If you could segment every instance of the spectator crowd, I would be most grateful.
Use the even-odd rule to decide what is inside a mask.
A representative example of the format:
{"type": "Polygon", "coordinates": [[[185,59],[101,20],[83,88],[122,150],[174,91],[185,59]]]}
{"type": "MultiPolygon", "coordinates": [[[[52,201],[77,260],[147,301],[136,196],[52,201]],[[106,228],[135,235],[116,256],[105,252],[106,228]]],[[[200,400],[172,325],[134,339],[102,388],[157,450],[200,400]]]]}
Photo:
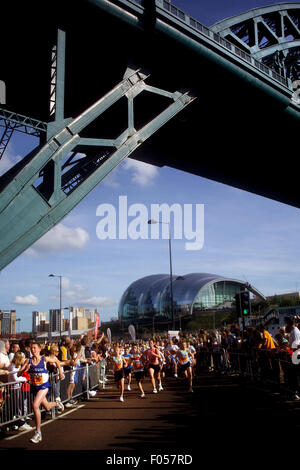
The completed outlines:
{"type": "MultiPolygon", "coordinates": [[[[107,380],[105,371],[112,369],[116,384],[120,392],[120,400],[124,402],[123,394],[125,386],[131,391],[131,377],[135,377],[142,399],[145,395],[142,383],[146,377],[153,386],[153,393],[163,390],[164,379],[169,376],[186,378],[189,391],[193,392],[193,379],[198,378],[204,373],[248,375],[252,380],[277,382],[293,400],[300,400],[299,371],[297,352],[299,348],[299,363],[300,361],[300,327],[293,318],[288,317],[284,328],[280,328],[277,334],[273,337],[262,324],[256,328],[249,327],[244,330],[235,325],[210,331],[200,330],[189,332],[179,332],[178,337],[169,337],[167,333],[157,335],[153,338],[133,341],[121,339],[111,344],[103,332],[94,342],[85,335],[76,340],[66,336],[59,342],[47,342],[39,344],[32,340],[10,341],[6,339],[0,340],[0,426],[7,423],[15,430],[31,430],[29,414],[33,411],[37,424],[39,410],[35,409],[32,394],[34,389],[39,390],[36,383],[32,382],[33,357],[41,358],[51,379],[47,397],[37,406],[44,405],[44,412],[61,413],[65,407],[75,407],[80,399],[85,399],[86,395],[95,396],[96,392],[93,388],[104,385],[107,380]],[[94,387],[88,386],[89,370],[97,371],[92,380],[94,387]]],[[[41,434],[36,433],[32,441],[36,443],[41,440],[41,434]]],[[[38,379],[44,374],[34,374],[38,379]]]]}

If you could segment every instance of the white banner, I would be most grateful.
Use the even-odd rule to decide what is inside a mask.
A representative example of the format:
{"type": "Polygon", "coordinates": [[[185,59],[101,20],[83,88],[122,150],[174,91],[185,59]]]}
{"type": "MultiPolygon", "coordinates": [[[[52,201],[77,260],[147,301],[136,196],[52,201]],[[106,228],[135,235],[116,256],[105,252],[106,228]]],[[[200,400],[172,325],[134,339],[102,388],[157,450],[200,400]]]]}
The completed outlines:
{"type": "Polygon", "coordinates": [[[130,325],[128,329],[130,335],[133,341],[136,341],[136,334],[134,325],[130,325]]]}
{"type": "Polygon", "coordinates": [[[110,328],[107,328],[107,335],[109,342],[110,344],[111,342],[111,332],[110,328]]]}
{"type": "Polygon", "coordinates": [[[175,337],[178,339],[179,339],[179,330],[175,331],[174,329],[174,331],[170,330],[169,332],[168,330],[168,335],[169,339],[171,339],[175,337]]]}

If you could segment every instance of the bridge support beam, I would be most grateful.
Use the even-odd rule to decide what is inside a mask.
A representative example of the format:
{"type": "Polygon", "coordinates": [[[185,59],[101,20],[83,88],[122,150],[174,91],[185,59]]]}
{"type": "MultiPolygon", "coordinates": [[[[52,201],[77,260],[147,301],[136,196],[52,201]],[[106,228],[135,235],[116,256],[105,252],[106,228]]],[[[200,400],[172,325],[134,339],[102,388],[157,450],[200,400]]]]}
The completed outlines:
{"type": "Polygon", "coordinates": [[[127,69],[123,79],[118,85],[77,117],[64,120],[60,111],[60,126],[57,121],[48,124],[47,141],[25,165],[5,184],[0,196],[0,271],[60,221],[119,164],[160,128],[196,98],[189,92],[171,92],[146,85],[147,76],[140,70],[127,69]],[[79,134],[91,123],[125,95],[128,101],[128,128],[115,139],[84,138],[79,134]],[[134,98],[144,91],[170,99],[170,104],[139,130],[135,129],[134,98]],[[82,148],[86,149],[84,157],[80,152],[80,158],[74,159],[82,148]]]}

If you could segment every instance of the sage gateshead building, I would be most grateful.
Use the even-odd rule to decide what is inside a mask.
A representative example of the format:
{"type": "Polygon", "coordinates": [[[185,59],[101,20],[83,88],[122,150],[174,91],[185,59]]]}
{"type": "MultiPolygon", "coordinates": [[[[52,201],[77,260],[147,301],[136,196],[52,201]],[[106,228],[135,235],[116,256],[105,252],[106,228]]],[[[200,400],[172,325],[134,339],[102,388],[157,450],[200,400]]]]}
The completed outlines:
{"type": "Polygon", "coordinates": [[[235,294],[247,288],[251,292],[258,298],[265,299],[264,295],[252,286],[242,281],[222,277],[218,275],[205,273],[192,273],[181,276],[172,275],[172,291],[171,289],[170,274],[159,274],[147,276],[137,280],[130,284],[122,296],[120,301],[118,314],[119,320],[124,327],[131,324],[146,325],[151,325],[155,317],[155,324],[161,323],[164,324],[172,321],[171,295],[173,297],[173,313],[175,321],[182,318],[192,317],[195,314],[201,314],[212,310],[230,308],[234,299],[235,294]]]}

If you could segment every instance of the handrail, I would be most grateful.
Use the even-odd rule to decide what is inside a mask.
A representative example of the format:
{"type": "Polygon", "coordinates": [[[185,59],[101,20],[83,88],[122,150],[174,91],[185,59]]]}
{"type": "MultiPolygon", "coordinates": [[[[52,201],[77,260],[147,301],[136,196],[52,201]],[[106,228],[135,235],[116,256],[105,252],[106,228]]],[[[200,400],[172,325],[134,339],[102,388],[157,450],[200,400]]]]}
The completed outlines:
{"type": "MultiPolygon", "coordinates": [[[[199,32],[210,38],[214,42],[228,50],[233,54],[243,61],[248,63],[261,72],[262,72],[272,79],[291,90],[291,81],[288,79],[282,76],[274,70],[260,62],[249,54],[215,32],[214,32],[194,18],[167,0],[155,0],[155,4],[160,8],[167,12],[199,33],[199,32]]],[[[132,2],[144,7],[144,0],[129,0],[132,2]]]]}

